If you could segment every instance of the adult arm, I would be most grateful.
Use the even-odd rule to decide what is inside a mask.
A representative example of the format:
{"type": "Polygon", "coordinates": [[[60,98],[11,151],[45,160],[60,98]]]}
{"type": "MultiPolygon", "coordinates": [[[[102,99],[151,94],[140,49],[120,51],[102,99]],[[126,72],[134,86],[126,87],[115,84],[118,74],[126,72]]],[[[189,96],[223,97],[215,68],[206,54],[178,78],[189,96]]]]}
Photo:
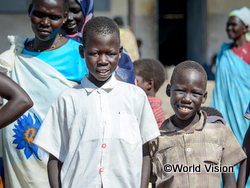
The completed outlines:
{"type": "Polygon", "coordinates": [[[51,154],[50,153],[47,167],[48,169],[48,174],[50,186],[52,188],[61,188],[61,185],[60,174],[63,163],[61,161],[51,154]]]}
{"type": "Polygon", "coordinates": [[[33,102],[32,101],[26,92],[17,84],[11,79],[2,73],[0,73],[0,96],[3,98],[7,99],[8,101],[0,110],[0,129],[1,129],[8,125],[17,119],[26,111],[31,107],[33,106],[33,102]]]}
{"type": "Polygon", "coordinates": [[[142,169],[141,184],[141,188],[148,188],[150,177],[151,171],[150,158],[149,153],[148,142],[143,145],[143,162],[142,169]]]}
{"type": "Polygon", "coordinates": [[[222,173],[223,187],[224,188],[236,188],[236,184],[235,175],[234,173],[222,173]]]}

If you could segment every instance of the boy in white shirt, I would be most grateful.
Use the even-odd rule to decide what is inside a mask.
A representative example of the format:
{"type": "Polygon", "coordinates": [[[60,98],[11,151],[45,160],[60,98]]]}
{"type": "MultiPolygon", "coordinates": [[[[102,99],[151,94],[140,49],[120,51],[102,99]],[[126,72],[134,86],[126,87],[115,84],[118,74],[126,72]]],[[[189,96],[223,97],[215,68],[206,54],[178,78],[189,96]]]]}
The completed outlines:
{"type": "Polygon", "coordinates": [[[114,187],[139,188],[141,182],[142,156],[142,145],[159,135],[159,131],[151,108],[146,95],[143,90],[136,86],[119,81],[114,78],[113,73],[117,67],[118,61],[121,56],[123,47],[120,44],[119,28],[113,20],[105,17],[95,17],[86,23],[83,33],[83,45],[79,49],[81,56],[85,59],[89,72],[78,86],[64,91],[52,105],[36,137],[34,143],[49,153],[50,157],[48,164],[48,169],[49,179],[51,187],[90,187],[107,188],[114,187]]]}

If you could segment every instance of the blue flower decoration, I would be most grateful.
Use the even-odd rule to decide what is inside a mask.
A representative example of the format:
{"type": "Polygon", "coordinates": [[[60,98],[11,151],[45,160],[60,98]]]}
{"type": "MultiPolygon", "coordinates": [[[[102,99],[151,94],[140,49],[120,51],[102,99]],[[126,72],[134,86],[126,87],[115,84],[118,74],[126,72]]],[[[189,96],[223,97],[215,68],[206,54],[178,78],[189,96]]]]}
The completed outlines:
{"type": "Polygon", "coordinates": [[[3,159],[4,158],[0,157],[0,188],[4,188],[4,183],[5,185],[4,180],[4,170],[3,159]]]}
{"type": "Polygon", "coordinates": [[[13,144],[17,144],[16,149],[20,149],[18,150],[24,149],[24,153],[27,159],[34,153],[35,156],[40,160],[41,160],[38,156],[38,152],[39,148],[33,143],[33,141],[41,125],[40,121],[38,119],[34,114],[34,118],[35,122],[34,124],[33,119],[30,114],[29,112],[28,115],[29,116],[23,115],[17,120],[17,124],[13,130],[16,134],[12,137],[15,137],[15,141],[14,139],[13,144]]]}

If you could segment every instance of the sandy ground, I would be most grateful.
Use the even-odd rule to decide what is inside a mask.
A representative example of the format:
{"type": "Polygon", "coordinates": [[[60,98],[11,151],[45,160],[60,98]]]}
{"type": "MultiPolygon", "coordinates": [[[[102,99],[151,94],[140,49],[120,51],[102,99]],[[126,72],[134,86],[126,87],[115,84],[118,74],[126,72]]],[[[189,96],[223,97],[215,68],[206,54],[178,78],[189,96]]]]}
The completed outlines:
{"type": "MultiPolygon", "coordinates": [[[[167,84],[169,83],[172,73],[172,72],[174,68],[173,66],[169,67],[166,67],[166,72],[168,76],[167,77],[169,78],[167,78],[162,86],[156,94],[156,96],[162,99],[162,107],[165,113],[165,117],[167,118],[170,117],[174,113],[170,104],[170,98],[167,96],[165,91],[166,91],[167,84]]],[[[211,97],[214,85],[214,81],[210,81],[210,79],[207,84],[207,88],[208,96],[206,102],[201,106],[208,106],[210,105],[211,97]]]]}

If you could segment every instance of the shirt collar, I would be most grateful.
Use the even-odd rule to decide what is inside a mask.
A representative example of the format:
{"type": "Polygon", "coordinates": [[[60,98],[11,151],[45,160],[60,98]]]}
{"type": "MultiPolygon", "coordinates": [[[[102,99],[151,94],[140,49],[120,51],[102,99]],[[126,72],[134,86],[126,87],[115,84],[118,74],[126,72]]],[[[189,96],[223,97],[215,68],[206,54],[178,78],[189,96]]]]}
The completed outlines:
{"type": "Polygon", "coordinates": [[[89,93],[90,93],[97,89],[102,89],[106,91],[109,91],[113,89],[117,83],[117,81],[113,74],[111,76],[106,82],[104,85],[99,88],[100,87],[98,87],[88,79],[88,75],[89,74],[85,75],[81,82],[81,84],[85,90],[89,93]]]}
{"type": "Polygon", "coordinates": [[[198,131],[202,130],[206,123],[207,115],[202,111],[199,112],[200,116],[200,120],[187,131],[184,131],[184,130],[177,127],[173,124],[171,120],[173,116],[172,116],[166,121],[161,125],[160,129],[161,133],[169,133],[173,132],[180,133],[192,133],[196,130],[198,131]]]}

